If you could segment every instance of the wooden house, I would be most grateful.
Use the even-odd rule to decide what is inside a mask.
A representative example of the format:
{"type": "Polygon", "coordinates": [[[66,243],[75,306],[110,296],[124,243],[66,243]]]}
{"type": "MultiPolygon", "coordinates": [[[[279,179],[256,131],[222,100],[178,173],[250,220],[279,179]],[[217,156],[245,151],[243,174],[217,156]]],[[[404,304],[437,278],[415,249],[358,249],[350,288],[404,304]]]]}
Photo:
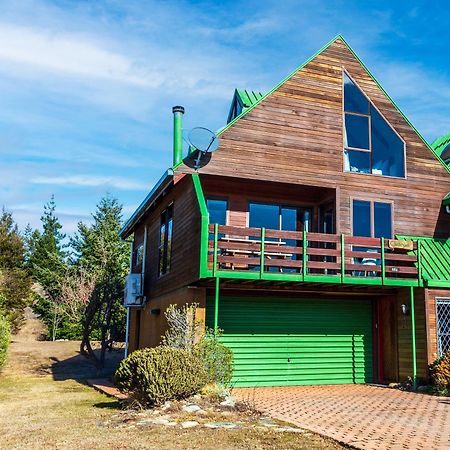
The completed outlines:
{"type": "Polygon", "coordinates": [[[174,165],[165,173],[120,232],[123,239],[133,237],[131,273],[142,280],[136,302],[128,306],[127,350],[158,345],[166,327],[164,312],[169,304],[199,303],[200,318],[209,326],[223,329],[222,341],[234,351],[235,386],[251,386],[390,382],[427,378],[427,365],[450,346],[450,216],[447,206],[450,189],[449,168],[425,141],[342,37],[338,36],[266,94],[236,90],[226,126],[219,131],[219,149],[202,157],[200,168],[194,169],[195,152],[182,156],[181,135],[182,107],[174,107],[174,165]]]}

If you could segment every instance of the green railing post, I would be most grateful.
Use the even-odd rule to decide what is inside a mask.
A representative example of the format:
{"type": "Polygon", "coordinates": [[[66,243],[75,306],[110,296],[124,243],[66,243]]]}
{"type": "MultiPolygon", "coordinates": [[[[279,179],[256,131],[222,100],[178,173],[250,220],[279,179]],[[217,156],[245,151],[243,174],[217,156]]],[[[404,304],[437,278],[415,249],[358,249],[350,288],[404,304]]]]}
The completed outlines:
{"type": "Polygon", "coordinates": [[[215,283],[215,289],[214,318],[214,331],[216,334],[218,329],[219,299],[220,279],[220,278],[216,276],[215,283]]]}
{"type": "Polygon", "coordinates": [[[260,276],[261,280],[263,278],[264,270],[265,247],[265,229],[263,226],[261,229],[261,234],[260,253],[260,276]]]}
{"type": "Polygon", "coordinates": [[[192,178],[197,199],[199,207],[201,218],[200,252],[200,265],[199,274],[200,278],[206,278],[210,273],[208,270],[208,256],[209,236],[209,232],[208,228],[209,224],[209,215],[207,209],[205,198],[203,192],[201,182],[198,173],[193,173],[192,178]]]}
{"type": "Polygon", "coordinates": [[[385,280],[385,242],[383,237],[380,238],[381,242],[381,275],[382,283],[384,286],[385,280]]]}
{"type": "Polygon", "coordinates": [[[307,274],[307,232],[305,228],[303,231],[303,238],[302,257],[302,266],[303,282],[307,274]]]}
{"type": "Polygon", "coordinates": [[[418,278],[418,286],[423,286],[422,268],[421,259],[421,242],[419,239],[417,242],[417,258],[418,278]]]}
{"type": "Polygon", "coordinates": [[[216,273],[217,269],[217,259],[218,241],[218,223],[214,224],[214,240],[213,259],[213,277],[216,273]]]}
{"type": "Polygon", "coordinates": [[[345,279],[345,239],[344,234],[341,234],[340,244],[341,248],[341,282],[344,283],[345,279]]]}
{"type": "Polygon", "coordinates": [[[412,355],[413,385],[413,389],[416,390],[417,384],[417,369],[416,348],[416,344],[415,321],[415,308],[414,291],[414,287],[410,286],[410,304],[411,322],[412,344],[412,355]]]}

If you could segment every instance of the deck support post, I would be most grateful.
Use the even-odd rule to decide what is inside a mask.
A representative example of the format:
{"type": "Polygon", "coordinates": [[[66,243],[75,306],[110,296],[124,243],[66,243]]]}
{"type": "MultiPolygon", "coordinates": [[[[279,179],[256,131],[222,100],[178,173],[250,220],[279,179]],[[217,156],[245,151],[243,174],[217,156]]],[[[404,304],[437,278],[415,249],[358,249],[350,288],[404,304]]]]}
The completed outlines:
{"type": "Polygon", "coordinates": [[[216,273],[217,269],[217,261],[218,243],[218,223],[214,224],[214,240],[213,259],[213,277],[216,273]]]}
{"type": "Polygon", "coordinates": [[[264,266],[265,250],[265,229],[263,226],[261,229],[261,235],[260,254],[260,279],[263,279],[264,275],[264,270],[265,270],[264,266]]]}
{"type": "Polygon", "coordinates": [[[413,375],[412,373],[413,383],[413,389],[416,390],[417,386],[417,369],[416,348],[416,344],[415,321],[415,308],[414,291],[414,287],[410,286],[410,312],[411,316],[412,350],[412,367],[413,375]]]}
{"type": "Polygon", "coordinates": [[[341,283],[344,283],[345,279],[345,239],[344,234],[341,234],[340,241],[341,261],[341,283]]]}
{"type": "Polygon", "coordinates": [[[216,275],[215,282],[215,296],[214,301],[215,299],[214,306],[214,333],[217,333],[218,327],[218,323],[219,303],[219,298],[220,282],[220,278],[216,275]]]}

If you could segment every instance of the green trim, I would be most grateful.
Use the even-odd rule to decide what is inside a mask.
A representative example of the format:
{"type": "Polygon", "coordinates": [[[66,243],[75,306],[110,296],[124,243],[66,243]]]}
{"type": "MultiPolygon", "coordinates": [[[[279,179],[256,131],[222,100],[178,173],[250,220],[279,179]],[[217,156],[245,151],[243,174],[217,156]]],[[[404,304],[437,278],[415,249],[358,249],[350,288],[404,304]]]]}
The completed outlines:
{"type": "Polygon", "coordinates": [[[199,175],[198,173],[193,173],[192,178],[201,216],[201,224],[200,247],[200,262],[199,277],[202,278],[206,277],[212,272],[208,270],[208,242],[209,238],[208,234],[209,216],[203,191],[199,175]]]}
{"type": "Polygon", "coordinates": [[[307,276],[307,233],[306,228],[303,232],[302,251],[302,271],[303,277],[304,281],[307,276]]]}
{"type": "Polygon", "coordinates": [[[260,261],[260,272],[262,278],[264,274],[264,268],[265,248],[265,229],[263,226],[261,229],[261,234],[260,261]]]}
{"type": "Polygon", "coordinates": [[[216,277],[215,281],[215,285],[214,312],[214,331],[216,334],[218,329],[219,309],[219,302],[220,282],[220,278],[216,277]]]}
{"type": "Polygon", "coordinates": [[[411,321],[411,326],[412,348],[412,354],[413,376],[413,389],[416,390],[417,386],[417,366],[416,343],[416,335],[415,326],[416,328],[415,319],[415,309],[414,288],[410,286],[410,299],[411,321]]]}
{"type": "Polygon", "coordinates": [[[450,191],[444,198],[442,202],[444,206],[450,206],[450,191]]]}
{"type": "Polygon", "coordinates": [[[384,284],[386,279],[385,272],[385,242],[383,236],[381,239],[381,274],[382,284],[384,284]]]}
{"type": "Polygon", "coordinates": [[[218,223],[214,224],[214,244],[213,263],[213,275],[214,275],[217,269],[217,264],[218,236],[218,223]]]}

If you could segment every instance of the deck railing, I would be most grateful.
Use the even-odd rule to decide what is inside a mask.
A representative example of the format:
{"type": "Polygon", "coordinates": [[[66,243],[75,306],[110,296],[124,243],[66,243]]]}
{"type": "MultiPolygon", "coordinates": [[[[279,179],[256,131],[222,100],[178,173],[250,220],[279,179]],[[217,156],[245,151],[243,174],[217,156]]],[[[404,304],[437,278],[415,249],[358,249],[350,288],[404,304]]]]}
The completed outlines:
{"type": "Polygon", "coordinates": [[[406,285],[420,285],[420,253],[411,250],[417,250],[417,242],[378,238],[371,238],[319,233],[275,230],[260,228],[249,228],[210,224],[208,244],[208,268],[213,275],[228,278],[262,279],[367,284],[406,285]]]}

